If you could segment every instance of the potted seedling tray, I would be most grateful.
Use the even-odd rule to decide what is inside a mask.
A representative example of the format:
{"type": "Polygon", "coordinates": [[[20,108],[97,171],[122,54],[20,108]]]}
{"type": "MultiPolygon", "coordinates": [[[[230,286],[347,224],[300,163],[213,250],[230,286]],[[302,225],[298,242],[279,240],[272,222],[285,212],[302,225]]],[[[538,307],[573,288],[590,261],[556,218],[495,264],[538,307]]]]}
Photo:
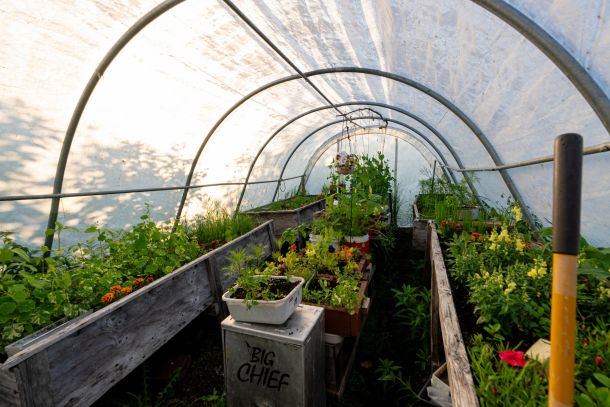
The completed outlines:
{"type": "Polygon", "coordinates": [[[225,292],[222,298],[227,304],[230,314],[236,321],[279,325],[284,323],[292,314],[296,308],[301,303],[302,295],[302,287],[305,280],[301,277],[292,277],[288,280],[286,276],[272,276],[270,280],[287,280],[296,284],[292,290],[283,298],[279,300],[256,300],[256,303],[252,305],[239,298],[233,298],[230,291],[225,292]]]}

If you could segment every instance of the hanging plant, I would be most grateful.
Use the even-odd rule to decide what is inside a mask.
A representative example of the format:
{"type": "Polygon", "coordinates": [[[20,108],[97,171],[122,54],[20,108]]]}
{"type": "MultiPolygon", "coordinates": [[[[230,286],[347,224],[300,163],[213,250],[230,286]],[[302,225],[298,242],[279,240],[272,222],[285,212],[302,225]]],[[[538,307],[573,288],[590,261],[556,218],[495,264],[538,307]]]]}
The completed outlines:
{"type": "Polygon", "coordinates": [[[358,159],[355,154],[348,154],[342,150],[336,155],[334,163],[336,171],[340,174],[345,175],[350,174],[353,172],[358,159]]]}

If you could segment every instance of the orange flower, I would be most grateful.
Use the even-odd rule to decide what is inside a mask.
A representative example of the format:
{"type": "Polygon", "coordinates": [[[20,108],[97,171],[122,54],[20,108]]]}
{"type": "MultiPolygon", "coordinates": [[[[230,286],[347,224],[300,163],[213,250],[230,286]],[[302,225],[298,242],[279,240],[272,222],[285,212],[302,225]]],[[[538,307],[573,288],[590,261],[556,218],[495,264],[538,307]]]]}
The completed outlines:
{"type": "Polygon", "coordinates": [[[121,291],[121,286],[119,285],[115,285],[110,288],[110,292],[117,292],[121,291]]]}
{"type": "Polygon", "coordinates": [[[121,289],[121,293],[125,295],[129,294],[134,290],[130,287],[124,287],[121,289]]]}
{"type": "Polygon", "coordinates": [[[482,236],[477,232],[473,232],[470,237],[470,241],[473,241],[482,240],[482,236]]]}
{"type": "Polygon", "coordinates": [[[114,293],[110,292],[109,292],[102,296],[101,301],[103,303],[109,303],[113,301],[114,299],[114,293]]]}
{"type": "Polygon", "coordinates": [[[152,275],[149,275],[146,279],[147,282],[149,283],[153,282],[154,279],[152,275]]]}
{"type": "Polygon", "coordinates": [[[144,281],[144,279],[142,278],[137,278],[132,282],[132,286],[137,287],[143,285],[144,281]]]}
{"type": "Polygon", "coordinates": [[[292,244],[291,246],[290,244],[290,251],[295,252],[296,252],[297,248],[296,244],[292,244]]]}

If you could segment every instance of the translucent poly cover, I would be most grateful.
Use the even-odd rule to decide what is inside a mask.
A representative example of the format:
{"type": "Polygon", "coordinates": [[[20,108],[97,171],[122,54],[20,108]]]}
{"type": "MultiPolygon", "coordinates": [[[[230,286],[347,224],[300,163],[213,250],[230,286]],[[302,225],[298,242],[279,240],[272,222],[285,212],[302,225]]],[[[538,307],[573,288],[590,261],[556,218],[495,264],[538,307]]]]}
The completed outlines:
{"type": "MultiPolygon", "coordinates": [[[[62,144],[78,100],[92,76],[99,79],[78,122],[69,151],[62,192],[71,193],[184,186],[196,157],[191,185],[245,182],[257,182],[305,176],[308,192],[317,193],[325,181],[336,143],[321,151],[327,141],[341,139],[340,114],[367,107],[392,120],[389,131],[354,136],[355,150],[368,153],[383,151],[397,171],[401,193],[408,206],[424,173],[437,161],[453,167],[493,166],[552,155],[554,137],[569,131],[583,135],[585,148],[610,141],[605,118],[562,70],[520,31],[480,5],[489,2],[464,0],[331,0],[246,0],[233,2],[290,61],[289,65],[222,1],[181,1],[144,27],[118,54],[105,72],[96,71],[97,64],[125,32],[162,1],[146,0],[89,1],[85,2],[24,0],[0,2],[0,198],[52,193],[62,144]],[[295,68],[307,74],[311,85],[299,77],[295,68]]],[[[503,2],[530,21],[529,27],[543,31],[570,56],[598,86],[606,103],[610,97],[610,1],[578,2],[567,0],[512,0],[503,2]]],[[[95,222],[119,228],[136,223],[148,201],[157,220],[176,217],[183,191],[173,190],[62,198],[58,221],[80,228],[95,222]]],[[[610,197],[610,155],[603,153],[584,157],[582,233],[593,245],[610,245],[608,209],[610,197]]],[[[553,162],[508,170],[506,175],[530,212],[546,225],[552,218],[553,162]]],[[[23,244],[35,245],[43,242],[51,199],[0,201],[0,230],[12,230],[23,244]]],[[[183,216],[187,218],[201,212],[214,199],[234,210],[242,193],[241,185],[201,187],[189,191],[183,216]]],[[[299,186],[298,179],[249,185],[241,203],[243,209],[258,206],[299,186]]],[[[492,205],[504,205],[512,193],[498,172],[477,173],[476,191],[492,205]]]]}

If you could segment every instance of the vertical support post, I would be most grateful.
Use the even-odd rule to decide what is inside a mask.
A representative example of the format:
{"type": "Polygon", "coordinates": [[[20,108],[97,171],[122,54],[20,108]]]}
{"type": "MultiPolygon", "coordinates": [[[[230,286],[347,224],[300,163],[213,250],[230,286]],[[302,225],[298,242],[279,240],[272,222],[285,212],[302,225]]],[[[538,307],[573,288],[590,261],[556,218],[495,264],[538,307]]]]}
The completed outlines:
{"type": "Polygon", "coordinates": [[[397,176],[398,156],[398,138],[394,138],[395,142],[395,146],[394,153],[395,154],[394,161],[394,192],[396,195],[398,191],[397,188],[397,176]]]}
{"type": "Polygon", "coordinates": [[[433,194],[435,193],[434,185],[435,181],[435,175],[437,162],[435,159],[433,165],[432,178],[432,182],[431,189],[430,193],[433,194]]]}
{"type": "Polygon", "coordinates": [[[549,407],[573,406],[576,323],[576,308],[577,258],[579,250],[583,140],[579,134],[564,134],[555,139],[555,154],[553,206],[553,263],[551,321],[551,351],[549,385],[549,407]]]}

